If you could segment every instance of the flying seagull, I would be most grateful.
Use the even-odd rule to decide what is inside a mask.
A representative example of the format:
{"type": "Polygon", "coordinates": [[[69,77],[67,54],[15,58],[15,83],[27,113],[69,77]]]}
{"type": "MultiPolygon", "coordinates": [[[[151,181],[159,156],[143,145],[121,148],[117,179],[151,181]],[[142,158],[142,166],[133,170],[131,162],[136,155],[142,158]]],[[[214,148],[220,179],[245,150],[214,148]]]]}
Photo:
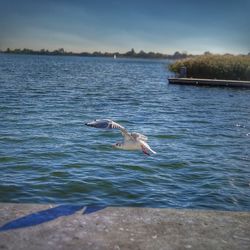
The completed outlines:
{"type": "Polygon", "coordinates": [[[150,155],[150,153],[156,154],[156,152],[151,149],[147,142],[148,138],[145,136],[139,133],[133,132],[131,133],[127,131],[124,127],[117,123],[109,119],[98,119],[84,124],[91,127],[106,129],[119,129],[124,137],[124,141],[122,142],[118,142],[112,146],[116,148],[126,150],[138,150],[142,151],[145,155],[150,155]]]}

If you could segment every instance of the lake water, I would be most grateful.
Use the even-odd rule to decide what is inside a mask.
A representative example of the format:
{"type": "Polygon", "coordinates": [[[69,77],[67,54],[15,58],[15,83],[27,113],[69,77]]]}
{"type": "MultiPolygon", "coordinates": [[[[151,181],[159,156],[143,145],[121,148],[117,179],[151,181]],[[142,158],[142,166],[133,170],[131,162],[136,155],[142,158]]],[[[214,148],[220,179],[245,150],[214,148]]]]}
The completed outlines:
{"type": "Polygon", "coordinates": [[[167,79],[170,73],[167,68],[168,61],[76,57],[9,55],[0,54],[0,202],[67,203],[92,205],[166,207],[236,210],[250,210],[250,90],[242,89],[169,85],[167,79]],[[149,144],[158,154],[149,157],[139,152],[114,150],[111,145],[122,139],[120,131],[95,129],[85,126],[84,122],[100,118],[111,118],[124,126],[130,131],[141,132],[149,137],[149,144]]]}

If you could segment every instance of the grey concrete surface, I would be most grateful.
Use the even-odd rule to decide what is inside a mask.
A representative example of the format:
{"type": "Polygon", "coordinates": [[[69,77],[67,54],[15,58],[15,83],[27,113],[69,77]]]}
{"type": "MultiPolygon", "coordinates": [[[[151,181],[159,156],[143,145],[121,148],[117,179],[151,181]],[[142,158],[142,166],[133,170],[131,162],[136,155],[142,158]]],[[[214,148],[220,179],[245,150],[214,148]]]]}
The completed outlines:
{"type": "MultiPolygon", "coordinates": [[[[194,210],[172,209],[136,208],[128,207],[109,207],[89,214],[83,214],[82,209],[69,216],[62,216],[56,219],[33,226],[9,230],[0,232],[0,249],[80,249],[112,249],[116,250],[123,249],[181,249],[179,250],[188,249],[223,249],[227,250],[234,249],[250,249],[250,212],[233,212],[194,210]]],[[[0,203],[0,227],[11,221],[30,214],[53,207],[52,205],[17,204],[0,203]]]]}

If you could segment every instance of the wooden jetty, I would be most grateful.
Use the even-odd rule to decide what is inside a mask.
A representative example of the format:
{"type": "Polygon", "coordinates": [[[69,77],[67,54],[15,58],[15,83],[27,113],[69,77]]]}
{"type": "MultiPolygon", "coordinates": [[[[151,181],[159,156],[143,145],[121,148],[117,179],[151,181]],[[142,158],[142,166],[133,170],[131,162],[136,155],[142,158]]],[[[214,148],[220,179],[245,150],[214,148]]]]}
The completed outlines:
{"type": "Polygon", "coordinates": [[[248,88],[250,88],[250,81],[245,81],[231,80],[227,80],[209,79],[191,78],[169,78],[168,80],[170,84],[192,85],[201,86],[210,86],[229,87],[248,88]]]}

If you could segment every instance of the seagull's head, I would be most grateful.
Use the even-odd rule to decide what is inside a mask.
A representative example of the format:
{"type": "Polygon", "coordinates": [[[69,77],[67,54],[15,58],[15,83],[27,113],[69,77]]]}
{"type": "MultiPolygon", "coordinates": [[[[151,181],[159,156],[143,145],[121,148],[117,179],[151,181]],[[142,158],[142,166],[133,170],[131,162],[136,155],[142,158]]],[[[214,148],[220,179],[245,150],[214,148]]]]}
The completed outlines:
{"type": "Polygon", "coordinates": [[[122,148],[122,143],[118,142],[112,145],[114,146],[112,147],[117,148],[122,148]]]}

